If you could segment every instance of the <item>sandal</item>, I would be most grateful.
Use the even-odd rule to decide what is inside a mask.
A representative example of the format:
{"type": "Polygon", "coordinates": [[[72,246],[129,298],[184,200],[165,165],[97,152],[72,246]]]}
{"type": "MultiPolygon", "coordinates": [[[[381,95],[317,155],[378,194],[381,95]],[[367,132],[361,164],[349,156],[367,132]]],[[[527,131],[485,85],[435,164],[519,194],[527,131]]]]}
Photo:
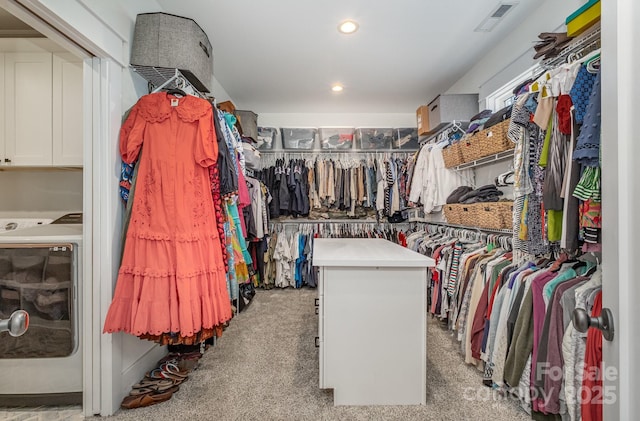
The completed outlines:
{"type": "Polygon", "coordinates": [[[160,365],[164,363],[170,363],[174,364],[178,367],[180,371],[184,372],[188,372],[196,368],[200,359],[203,355],[199,351],[195,351],[195,352],[179,354],[169,354],[160,360],[158,363],[160,365]]]}
{"type": "Polygon", "coordinates": [[[187,379],[187,376],[182,376],[165,371],[157,367],[145,375],[147,379],[156,380],[171,380],[174,385],[180,385],[183,381],[187,379]]]}
{"type": "Polygon", "coordinates": [[[194,352],[182,353],[170,353],[168,354],[160,360],[159,360],[158,364],[162,364],[162,363],[170,361],[193,360],[199,360],[203,354],[198,351],[192,351],[194,352]]]}
{"type": "Polygon", "coordinates": [[[130,393],[131,395],[136,394],[146,393],[152,391],[160,392],[165,391],[175,386],[173,380],[151,379],[143,379],[143,380],[133,385],[130,393]]]}
{"type": "Polygon", "coordinates": [[[189,373],[182,370],[178,367],[178,365],[172,362],[165,362],[158,367],[163,371],[174,375],[183,377],[187,377],[189,373]]]}
{"type": "Polygon", "coordinates": [[[176,387],[167,390],[163,392],[153,392],[135,395],[130,395],[125,397],[121,403],[121,407],[127,409],[131,409],[149,406],[169,400],[172,396],[174,392],[179,389],[176,387]]]}

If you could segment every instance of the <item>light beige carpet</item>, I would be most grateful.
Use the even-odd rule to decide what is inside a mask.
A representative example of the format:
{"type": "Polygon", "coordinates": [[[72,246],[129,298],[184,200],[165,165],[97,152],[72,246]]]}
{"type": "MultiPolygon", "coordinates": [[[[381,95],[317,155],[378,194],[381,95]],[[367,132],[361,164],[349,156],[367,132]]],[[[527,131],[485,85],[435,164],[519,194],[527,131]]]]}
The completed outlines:
{"type": "Polygon", "coordinates": [[[318,353],[313,341],[317,333],[317,319],[314,308],[315,290],[308,289],[296,290],[281,290],[259,291],[248,309],[236,317],[217,344],[205,353],[198,368],[169,401],[149,407],[132,410],[122,410],[108,419],[121,420],[293,420],[471,420],[478,421],[525,420],[530,419],[512,399],[499,397],[482,384],[482,375],[477,369],[464,365],[450,333],[440,327],[438,321],[430,318],[428,322],[428,347],[427,406],[394,406],[334,407],[332,392],[318,389],[318,353]]]}

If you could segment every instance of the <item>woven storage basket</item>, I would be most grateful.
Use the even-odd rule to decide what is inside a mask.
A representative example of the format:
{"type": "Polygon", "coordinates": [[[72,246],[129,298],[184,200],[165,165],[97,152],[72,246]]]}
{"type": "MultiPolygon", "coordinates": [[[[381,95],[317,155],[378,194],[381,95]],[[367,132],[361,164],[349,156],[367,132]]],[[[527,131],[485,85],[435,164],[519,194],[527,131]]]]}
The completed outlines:
{"type": "Polygon", "coordinates": [[[513,219],[512,215],[513,209],[513,202],[509,201],[502,201],[500,202],[494,202],[480,203],[476,204],[476,225],[483,228],[494,229],[513,229],[513,219]]]}
{"type": "Polygon", "coordinates": [[[463,164],[464,160],[461,147],[461,142],[457,142],[443,149],[442,152],[445,165],[446,168],[451,168],[463,164]]]}
{"type": "Polygon", "coordinates": [[[460,204],[459,216],[460,220],[460,225],[471,226],[477,226],[478,212],[478,208],[479,210],[478,204],[460,204]]]}
{"type": "Polygon", "coordinates": [[[447,204],[443,206],[443,210],[447,223],[454,224],[461,224],[460,215],[461,210],[463,205],[459,204],[447,204]]]}
{"type": "Polygon", "coordinates": [[[491,155],[508,150],[512,149],[516,146],[507,138],[508,129],[510,120],[508,119],[487,129],[482,130],[463,140],[464,144],[461,149],[464,162],[469,162],[491,155]]]}

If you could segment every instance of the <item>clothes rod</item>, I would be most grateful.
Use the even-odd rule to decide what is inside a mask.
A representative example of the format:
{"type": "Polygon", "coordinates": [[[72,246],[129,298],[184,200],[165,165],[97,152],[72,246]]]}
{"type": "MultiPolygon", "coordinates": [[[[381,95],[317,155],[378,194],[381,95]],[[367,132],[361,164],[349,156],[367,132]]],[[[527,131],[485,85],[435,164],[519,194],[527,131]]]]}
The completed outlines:
{"type": "Polygon", "coordinates": [[[285,154],[317,154],[321,155],[344,154],[363,154],[367,153],[378,154],[387,153],[400,154],[404,153],[408,154],[412,154],[419,151],[419,149],[405,149],[401,150],[397,149],[394,150],[390,149],[356,149],[334,150],[326,149],[328,150],[306,150],[302,149],[294,150],[287,150],[257,149],[262,154],[274,154],[278,153],[285,154]]]}
{"type": "Polygon", "coordinates": [[[489,233],[509,235],[513,235],[513,231],[508,229],[496,229],[477,227],[456,224],[452,224],[444,222],[424,222],[425,224],[430,225],[449,227],[457,229],[462,229],[470,231],[482,232],[489,233]]]}
{"type": "Polygon", "coordinates": [[[364,224],[380,224],[397,225],[414,223],[416,222],[410,221],[405,221],[397,223],[393,223],[386,221],[379,221],[368,219],[333,219],[319,220],[297,219],[290,219],[292,220],[274,221],[270,221],[270,224],[350,224],[348,223],[355,224],[359,223],[364,224]]]}

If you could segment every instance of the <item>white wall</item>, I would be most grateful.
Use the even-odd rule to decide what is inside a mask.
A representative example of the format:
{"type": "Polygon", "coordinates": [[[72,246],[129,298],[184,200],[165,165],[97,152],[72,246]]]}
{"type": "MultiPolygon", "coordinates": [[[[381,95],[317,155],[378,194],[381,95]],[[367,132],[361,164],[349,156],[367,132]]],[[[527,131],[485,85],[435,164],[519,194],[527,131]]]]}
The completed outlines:
{"type": "Polygon", "coordinates": [[[324,126],[329,127],[341,126],[354,127],[416,127],[416,117],[415,113],[307,113],[262,113],[258,115],[258,125],[262,127],[320,127],[324,126]]]}
{"type": "Polygon", "coordinates": [[[510,34],[499,43],[445,93],[449,94],[478,92],[481,102],[489,94],[531,67],[538,60],[533,60],[534,52],[533,46],[541,32],[553,32],[564,29],[564,19],[586,2],[583,0],[547,0],[510,34]]]}
{"type": "Polygon", "coordinates": [[[2,200],[0,200],[0,212],[7,215],[15,214],[14,218],[26,213],[61,211],[59,214],[82,210],[83,206],[82,197],[83,175],[81,170],[37,169],[13,170],[0,171],[0,190],[2,194],[2,200]]]}

